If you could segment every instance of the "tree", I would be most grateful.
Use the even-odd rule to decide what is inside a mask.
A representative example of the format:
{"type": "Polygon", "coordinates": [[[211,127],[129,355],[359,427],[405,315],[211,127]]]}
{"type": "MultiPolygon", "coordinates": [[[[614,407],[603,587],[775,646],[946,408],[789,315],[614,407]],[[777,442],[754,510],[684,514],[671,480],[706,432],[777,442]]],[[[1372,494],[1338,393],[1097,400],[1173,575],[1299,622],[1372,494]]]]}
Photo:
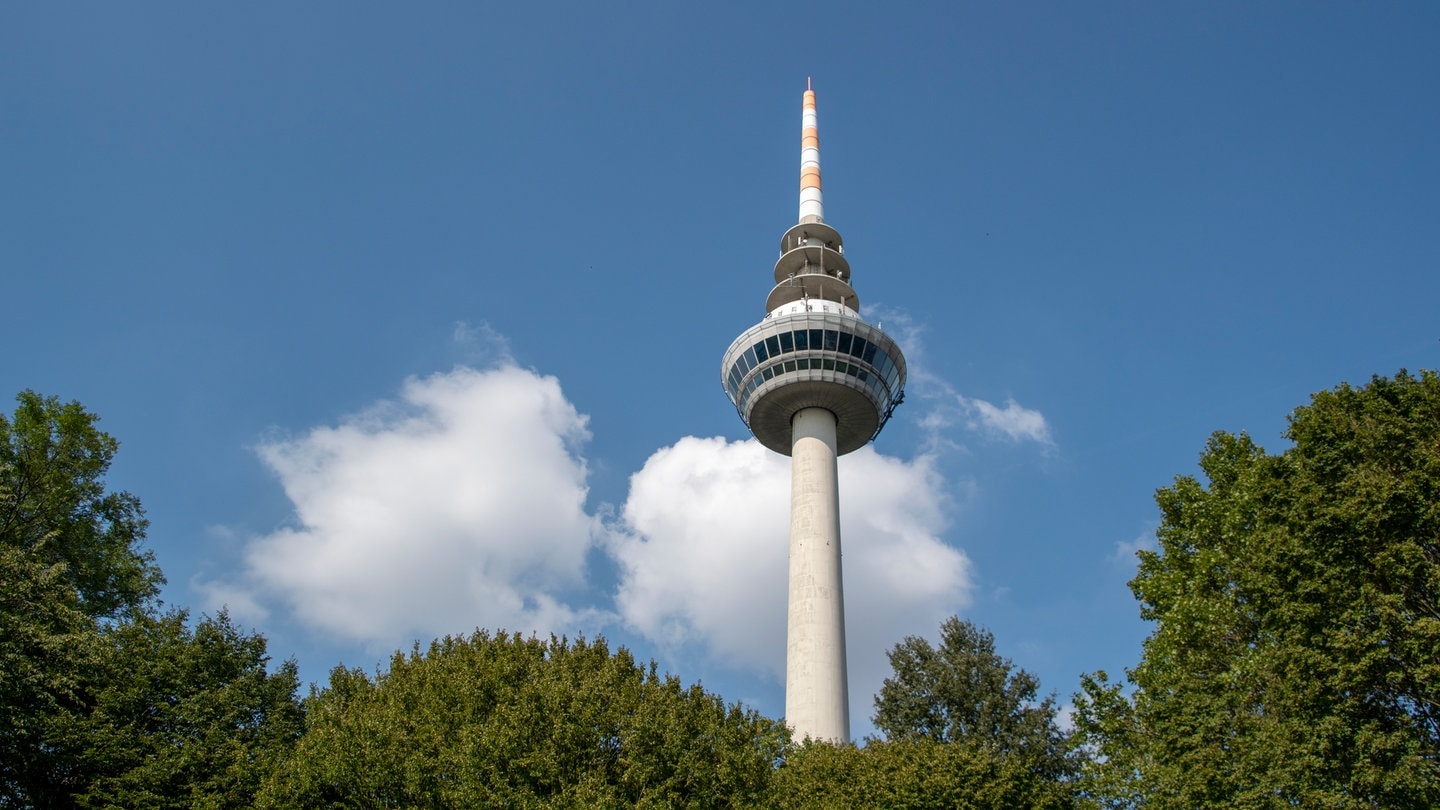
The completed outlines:
{"type": "MultiPolygon", "coordinates": [[[[56,782],[62,781],[70,755],[54,742],[57,721],[84,713],[90,698],[90,686],[103,678],[104,648],[92,618],[84,613],[62,563],[48,564],[14,545],[0,542],[0,808],[47,804],[42,797],[67,793],[56,782]]],[[[0,480],[0,499],[5,498],[5,483],[0,480]]]]}
{"type": "Polygon", "coordinates": [[[265,639],[236,631],[226,615],[201,620],[193,631],[186,626],[186,615],[179,611],[156,617],[140,613],[113,627],[78,629],[64,638],[73,647],[61,661],[80,665],[73,670],[35,671],[51,661],[21,658],[19,664],[29,670],[19,683],[52,682],[59,688],[24,690],[25,704],[6,716],[5,728],[24,732],[8,735],[0,776],[0,806],[197,808],[249,807],[268,768],[293,745],[303,726],[303,716],[294,695],[298,682],[294,663],[287,663],[268,674],[265,639]]]}
{"type": "Polygon", "coordinates": [[[654,663],[642,668],[624,648],[612,652],[603,640],[540,639],[479,632],[468,638],[447,637],[409,655],[395,654],[388,671],[371,678],[358,669],[335,668],[327,689],[311,692],[305,736],[268,783],[259,803],[261,807],[366,806],[626,806],[685,807],[753,806],[764,799],[773,764],[788,744],[788,731],[780,724],[668,676],[658,676],[654,663]]]}
{"type": "Polygon", "coordinates": [[[149,553],[140,550],[147,524],[138,498],[126,492],[105,492],[104,479],[119,443],[96,427],[97,418],[76,402],[62,404],[56,397],[44,398],[30,390],[17,395],[18,406],[11,420],[0,414],[0,544],[23,552],[39,563],[64,566],[61,572],[77,594],[79,610],[92,617],[114,619],[156,595],[164,579],[149,553]]]}
{"type": "Polygon", "coordinates": [[[1005,757],[1014,757],[1047,778],[1060,782],[1071,775],[1075,767],[1066,747],[1065,737],[1058,728],[1053,696],[1038,700],[1039,679],[996,654],[992,633],[952,616],[942,624],[938,649],[921,637],[908,637],[888,654],[895,675],[885,680],[875,702],[874,725],[891,740],[929,740],[941,743],[963,742],[1005,757]]]}
{"type": "Polygon", "coordinates": [[[1268,454],[1244,434],[1215,433],[1199,461],[1208,483],[1184,475],[1156,494],[1162,515],[1158,550],[1142,552],[1132,590],[1155,627],[1130,678],[1134,696],[1126,699],[1119,685],[1092,678],[1077,701],[1077,730],[1102,758],[1091,783],[1115,805],[1141,797],[1148,807],[1232,806],[1429,807],[1440,805],[1440,377],[1429,371],[1415,377],[1403,372],[1359,388],[1344,384],[1292,412],[1285,436],[1294,444],[1279,455],[1268,454]]]}
{"type": "Polygon", "coordinates": [[[118,443],[95,427],[97,418],[79,405],[24,392],[12,420],[0,415],[0,807],[144,806],[149,807],[249,807],[266,765],[292,744],[301,726],[293,663],[267,674],[264,638],[238,632],[224,614],[189,629],[185,612],[159,613],[154,598],[163,579],[149,554],[140,550],[146,526],[139,500],[127,493],[106,493],[104,478],[118,443]]]}
{"type": "Polygon", "coordinates": [[[127,493],[106,493],[103,480],[118,444],[94,426],[97,418],[75,403],[64,404],[26,390],[17,397],[18,406],[12,419],[0,414],[0,666],[0,806],[44,803],[46,795],[68,795],[68,752],[53,739],[59,721],[86,713],[91,697],[90,686],[103,677],[105,652],[97,622],[115,620],[140,607],[155,594],[162,579],[148,556],[137,549],[146,525],[138,501],[127,493]]]}
{"type": "Polygon", "coordinates": [[[1003,755],[972,739],[944,743],[922,736],[891,741],[871,740],[862,748],[809,741],[790,753],[775,775],[771,806],[785,810],[807,808],[873,807],[940,808],[963,810],[1030,808],[1037,810],[1058,810],[1077,806],[1071,788],[1035,772],[1023,758],[1003,755]]]}
{"type": "Polygon", "coordinates": [[[237,630],[225,612],[200,620],[192,631],[182,610],[159,616],[141,615],[106,632],[108,673],[94,693],[91,711],[71,723],[78,771],[87,777],[75,794],[80,807],[233,808],[250,807],[263,779],[295,743],[303,729],[303,714],[295,696],[299,680],[294,662],[287,662],[269,673],[265,638],[237,630]]]}
{"type": "Polygon", "coordinates": [[[1099,806],[1109,808],[1133,808],[1147,805],[1139,773],[1149,773],[1153,767],[1137,723],[1133,704],[1126,696],[1122,685],[1112,683],[1105,671],[1082,675],[1080,693],[1073,695],[1075,728],[1072,732],[1072,746],[1085,754],[1078,760],[1079,770],[1076,788],[1081,797],[1099,806]]]}

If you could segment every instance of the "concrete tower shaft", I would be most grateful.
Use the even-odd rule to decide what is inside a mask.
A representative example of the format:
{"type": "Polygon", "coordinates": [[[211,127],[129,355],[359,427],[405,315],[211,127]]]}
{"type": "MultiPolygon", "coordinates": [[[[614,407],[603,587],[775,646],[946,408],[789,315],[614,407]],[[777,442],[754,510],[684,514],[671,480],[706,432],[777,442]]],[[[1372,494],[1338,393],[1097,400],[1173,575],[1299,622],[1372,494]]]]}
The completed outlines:
{"type": "Polygon", "coordinates": [[[790,538],[787,623],[786,720],[797,736],[841,742],[849,742],[848,683],[840,536],[837,452],[835,442],[837,418],[822,408],[806,408],[795,414],[792,461],[791,532],[790,538]]]}
{"type": "Polygon", "coordinates": [[[799,222],[784,233],[762,322],[743,332],[726,351],[721,366],[722,385],[747,426],[766,448],[792,457],[792,481],[785,719],[798,738],[849,741],[848,694],[839,517],[838,457],[864,446],[881,430],[903,398],[907,366],[898,345],[877,327],[862,320],[841,235],[824,221],[815,92],[807,86],[803,99],[799,222]]]}

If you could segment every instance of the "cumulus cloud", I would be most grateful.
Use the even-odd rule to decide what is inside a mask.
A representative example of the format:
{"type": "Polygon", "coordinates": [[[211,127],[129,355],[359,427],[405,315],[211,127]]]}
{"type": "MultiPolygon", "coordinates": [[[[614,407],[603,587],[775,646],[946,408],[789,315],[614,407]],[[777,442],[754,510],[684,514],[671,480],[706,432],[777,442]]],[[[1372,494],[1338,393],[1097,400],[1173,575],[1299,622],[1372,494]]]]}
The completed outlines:
{"type": "MultiPolygon", "coordinates": [[[[630,493],[608,545],[622,571],[615,608],[630,627],[654,641],[673,648],[699,646],[711,658],[778,678],[784,671],[790,478],[789,459],[769,452],[752,439],[738,442],[688,437],[654,454],[632,479],[630,493]]],[[[889,669],[885,652],[905,635],[926,632],[969,603],[972,589],[969,559],[942,541],[947,501],[944,485],[928,456],[908,461],[883,456],[868,447],[840,459],[841,514],[850,679],[860,717],[869,713],[868,701],[889,669]]]]}
{"type": "Polygon", "coordinates": [[[623,571],[615,607],[627,623],[651,639],[673,647],[698,638],[718,656],[773,675],[777,646],[783,655],[789,496],[789,466],[786,458],[770,452],[753,440],[731,443],[722,438],[686,438],[653,454],[634,477],[620,517],[622,524],[612,536],[608,547],[623,571]]]}
{"type": "Polygon", "coordinates": [[[380,647],[481,627],[544,632],[568,627],[583,610],[566,604],[565,592],[583,583],[585,555],[594,542],[593,519],[585,512],[586,464],[578,452],[588,437],[586,419],[566,400],[556,379],[506,364],[484,371],[465,368],[406,381],[398,402],[382,402],[367,411],[300,436],[267,441],[258,447],[259,458],[277,475],[294,508],[294,524],[248,541],[243,572],[235,581],[204,583],[202,588],[242,609],[256,610],[263,603],[284,604],[301,623],[317,630],[380,647]]]}

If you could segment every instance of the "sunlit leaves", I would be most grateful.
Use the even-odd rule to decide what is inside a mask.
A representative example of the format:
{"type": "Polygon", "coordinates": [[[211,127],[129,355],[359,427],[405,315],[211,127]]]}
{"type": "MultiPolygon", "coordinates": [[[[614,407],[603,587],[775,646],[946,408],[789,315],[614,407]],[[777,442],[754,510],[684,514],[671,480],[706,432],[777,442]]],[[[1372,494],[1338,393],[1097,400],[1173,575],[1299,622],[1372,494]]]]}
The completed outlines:
{"type": "Polygon", "coordinates": [[[449,637],[392,659],[388,671],[372,678],[359,671],[336,668],[328,687],[309,698],[309,728],[291,758],[278,770],[261,802],[269,807],[312,806],[338,801],[367,806],[538,806],[543,804],[671,807],[753,805],[763,797],[773,765],[788,743],[788,733],[780,724],[703,691],[637,663],[624,648],[612,652],[604,641],[541,639],[479,632],[468,638],[449,637]]]}
{"type": "Polygon", "coordinates": [[[794,751],[776,774],[772,805],[779,808],[946,808],[1005,810],[1012,808],[1070,808],[1078,805],[1068,785],[1038,774],[1025,759],[1001,754],[977,740],[939,742],[925,737],[905,740],[871,741],[863,748],[810,742],[794,751]]]}
{"type": "Polygon", "coordinates": [[[1139,572],[1131,584],[1145,617],[1157,623],[1132,676],[1133,702],[1103,683],[1090,683],[1077,705],[1079,731],[1104,758],[1091,783],[1113,800],[1144,796],[1146,804],[1160,807],[1227,806],[1431,807],[1440,799],[1440,550],[1440,379],[1429,371],[1415,377],[1402,372],[1360,388],[1345,385],[1316,395],[1292,414],[1286,437],[1295,444],[1278,455],[1268,455],[1244,435],[1214,434],[1200,460],[1206,483],[1185,476],[1156,494],[1162,515],[1157,552],[1142,552],[1139,572]]]}

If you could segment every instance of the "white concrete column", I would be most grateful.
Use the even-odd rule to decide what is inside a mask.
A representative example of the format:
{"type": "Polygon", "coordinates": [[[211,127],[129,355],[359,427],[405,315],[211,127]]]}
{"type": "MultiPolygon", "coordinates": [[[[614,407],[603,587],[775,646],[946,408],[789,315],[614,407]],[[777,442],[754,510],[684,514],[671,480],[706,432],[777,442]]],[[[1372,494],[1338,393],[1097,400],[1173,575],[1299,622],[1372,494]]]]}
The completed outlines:
{"type": "Polygon", "coordinates": [[[841,561],[835,415],[827,410],[807,407],[793,417],[791,533],[790,538],[786,702],[785,718],[798,741],[807,737],[836,742],[849,742],[848,691],[841,561]]]}

